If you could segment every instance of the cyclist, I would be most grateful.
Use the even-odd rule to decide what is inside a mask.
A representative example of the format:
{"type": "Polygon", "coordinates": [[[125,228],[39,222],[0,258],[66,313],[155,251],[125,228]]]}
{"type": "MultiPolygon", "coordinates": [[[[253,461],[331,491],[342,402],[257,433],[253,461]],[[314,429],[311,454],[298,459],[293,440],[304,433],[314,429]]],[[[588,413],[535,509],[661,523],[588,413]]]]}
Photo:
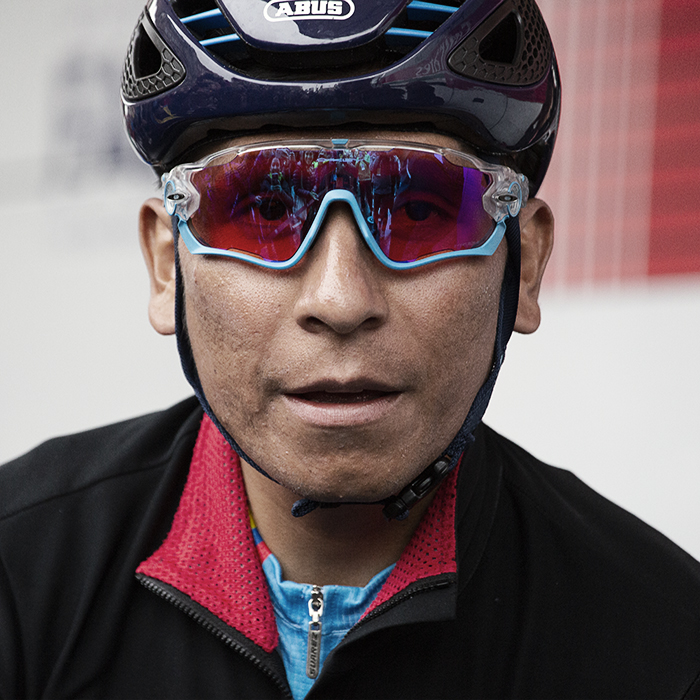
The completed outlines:
{"type": "Polygon", "coordinates": [[[162,178],[162,196],[146,201],[140,215],[141,242],[151,282],[150,321],[158,332],[176,335],[184,372],[197,396],[167,411],[48,443],[0,471],[0,697],[225,697],[260,698],[700,697],[700,566],[668,541],[564,472],[544,464],[481,423],[511,332],[533,333],[539,324],[538,294],[553,238],[553,214],[535,195],[547,170],[558,127],[560,92],[555,56],[545,24],[533,0],[452,1],[361,0],[152,0],[139,20],[127,56],[121,88],[127,132],[138,152],[162,178]]]}

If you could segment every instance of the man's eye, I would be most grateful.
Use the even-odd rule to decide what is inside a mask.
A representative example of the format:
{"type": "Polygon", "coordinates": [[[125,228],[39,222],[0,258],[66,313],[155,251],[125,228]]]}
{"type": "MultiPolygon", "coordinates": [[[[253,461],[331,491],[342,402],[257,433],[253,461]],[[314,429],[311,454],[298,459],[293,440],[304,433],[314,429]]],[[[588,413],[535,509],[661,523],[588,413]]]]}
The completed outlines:
{"type": "Polygon", "coordinates": [[[287,213],[287,208],[283,202],[278,199],[270,198],[264,200],[259,204],[258,209],[261,216],[268,221],[274,221],[282,219],[287,213]]]}
{"type": "Polygon", "coordinates": [[[404,208],[407,216],[414,221],[424,221],[432,215],[432,214],[437,213],[435,205],[429,202],[422,200],[415,200],[407,203],[404,208]]]}

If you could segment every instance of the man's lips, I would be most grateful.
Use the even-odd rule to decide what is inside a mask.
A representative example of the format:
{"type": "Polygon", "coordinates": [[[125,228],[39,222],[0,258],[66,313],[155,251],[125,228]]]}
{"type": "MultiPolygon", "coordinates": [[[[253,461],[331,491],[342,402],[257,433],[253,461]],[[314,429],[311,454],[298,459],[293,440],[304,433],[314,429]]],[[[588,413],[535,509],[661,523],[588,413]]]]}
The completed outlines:
{"type": "Polygon", "coordinates": [[[321,379],[297,386],[283,389],[283,393],[313,401],[332,402],[332,398],[339,398],[340,402],[359,401],[371,400],[383,395],[397,393],[403,390],[400,386],[367,377],[358,377],[351,379],[343,380],[328,378],[321,379]]]}
{"type": "Polygon", "coordinates": [[[314,391],[290,393],[288,395],[299,400],[323,404],[341,404],[360,403],[367,402],[382,398],[397,392],[374,390],[362,390],[358,391],[339,392],[337,391],[314,391]]]}
{"type": "Polygon", "coordinates": [[[381,418],[390,411],[402,393],[400,389],[380,382],[359,379],[349,382],[340,382],[332,380],[324,380],[283,392],[292,411],[305,422],[327,427],[359,425],[372,422],[381,418]]]}

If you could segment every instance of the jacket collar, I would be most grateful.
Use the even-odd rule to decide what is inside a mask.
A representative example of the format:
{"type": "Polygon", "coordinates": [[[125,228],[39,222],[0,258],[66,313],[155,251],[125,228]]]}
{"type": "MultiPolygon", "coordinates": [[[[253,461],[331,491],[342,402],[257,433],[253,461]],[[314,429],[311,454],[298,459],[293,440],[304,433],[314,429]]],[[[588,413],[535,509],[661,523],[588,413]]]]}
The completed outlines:
{"type": "MultiPolygon", "coordinates": [[[[206,415],[202,421],[193,454],[186,484],[170,530],[162,545],[137,568],[137,573],[159,580],[177,589],[269,653],[277,646],[277,631],[273,608],[250,526],[247,500],[238,456],[206,415]]],[[[419,581],[447,574],[456,576],[455,509],[458,466],[444,481],[391,574],[375,599],[364,614],[365,618],[376,609],[419,581]]]]}

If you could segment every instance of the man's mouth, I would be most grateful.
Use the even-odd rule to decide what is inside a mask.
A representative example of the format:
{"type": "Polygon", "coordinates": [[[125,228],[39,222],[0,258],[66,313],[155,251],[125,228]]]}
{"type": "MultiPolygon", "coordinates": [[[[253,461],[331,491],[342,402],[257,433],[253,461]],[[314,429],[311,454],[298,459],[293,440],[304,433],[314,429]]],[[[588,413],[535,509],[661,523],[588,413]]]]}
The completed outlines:
{"type": "Polygon", "coordinates": [[[355,426],[374,422],[388,415],[392,410],[403,392],[395,387],[367,379],[358,379],[350,382],[340,382],[332,380],[325,380],[294,388],[284,393],[289,409],[306,423],[328,427],[355,426]]]}
{"type": "Polygon", "coordinates": [[[386,397],[398,392],[374,390],[366,390],[344,392],[334,391],[313,391],[288,394],[297,399],[316,403],[327,404],[340,404],[363,403],[386,397]]]}

